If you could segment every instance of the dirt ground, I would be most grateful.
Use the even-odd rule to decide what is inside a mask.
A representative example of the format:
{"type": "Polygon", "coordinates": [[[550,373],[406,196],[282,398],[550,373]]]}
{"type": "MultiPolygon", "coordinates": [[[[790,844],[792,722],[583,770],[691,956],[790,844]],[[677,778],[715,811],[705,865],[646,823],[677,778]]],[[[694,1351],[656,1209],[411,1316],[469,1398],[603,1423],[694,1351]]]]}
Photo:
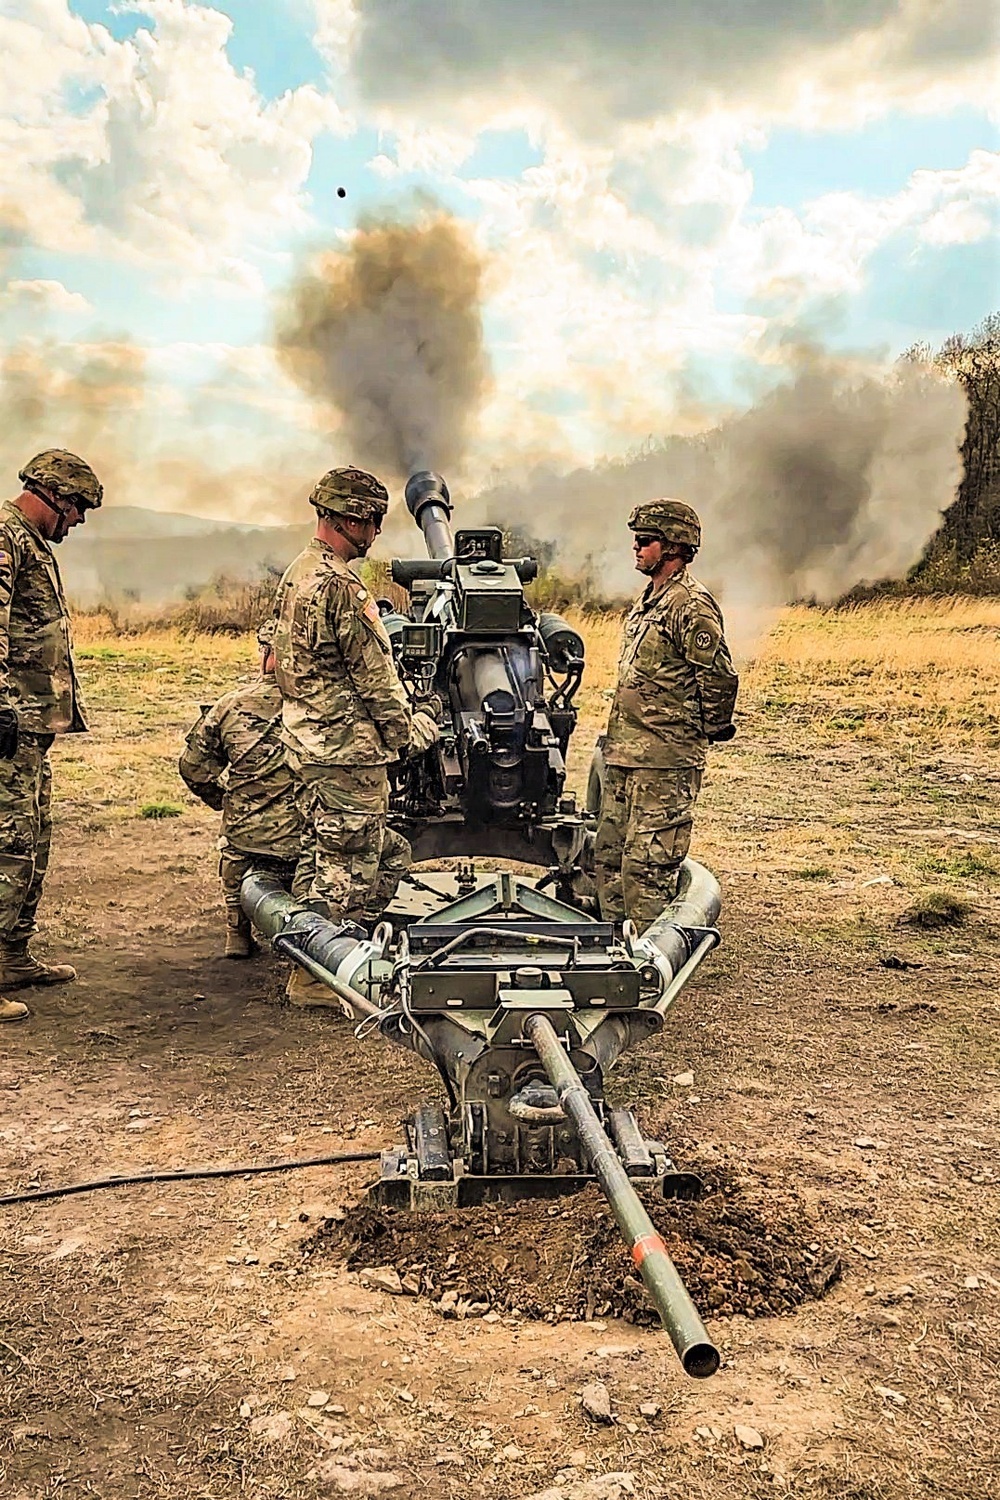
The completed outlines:
{"type": "MultiPolygon", "coordinates": [[[[363,1165],[110,1191],[0,1210],[0,1478],[10,1499],[360,1496],[583,1500],[663,1496],[898,1500],[1000,1494],[1000,910],[1000,705],[997,698],[1000,619],[982,612],[885,624],[858,615],[790,616],[748,681],[739,738],[713,760],[694,848],[724,884],[723,943],[678,1002],[665,1033],[618,1064],[611,1093],[714,1187],[700,1204],[671,1211],[671,1241],[724,1356],[713,1380],[686,1379],[664,1334],[651,1325],[595,1198],[446,1217],[422,1241],[413,1225],[352,1213],[375,1169],[363,1165]],[[389,1265],[420,1294],[389,1295],[364,1272],[389,1265]],[[611,1421],[597,1421],[580,1402],[597,1382],[608,1392],[611,1421]]],[[[345,1022],[282,1008],[283,967],[268,955],[247,966],[223,962],[213,860],[214,818],[185,798],[170,769],[183,725],[248,660],[248,646],[93,642],[81,652],[95,711],[92,737],[56,746],[57,840],[44,912],[46,951],[79,964],[76,985],[28,993],[35,1017],[0,1034],[0,1192],[122,1170],[379,1148],[394,1141],[414,1099],[436,1094],[432,1070],[376,1040],[357,1044],[345,1022]],[[139,815],[173,797],[179,817],[139,815]]],[[[580,738],[593,740],[611,671],[600,641],[580,738]]]]}

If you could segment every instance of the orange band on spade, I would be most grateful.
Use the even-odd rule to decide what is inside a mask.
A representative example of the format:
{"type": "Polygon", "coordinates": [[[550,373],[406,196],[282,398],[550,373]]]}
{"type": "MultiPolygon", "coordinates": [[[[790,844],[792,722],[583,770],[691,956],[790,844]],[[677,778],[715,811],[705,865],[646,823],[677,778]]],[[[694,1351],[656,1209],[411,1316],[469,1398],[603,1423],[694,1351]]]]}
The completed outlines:
{"type": "Polygon", "coordinates": [[[649,1254],[658,1251],[666,1254],[666,1244],[659,1234],[641,1235],[634,1243],[632,1247],[632,1257],[636,1266],[640,1267],[649,1254]]]}

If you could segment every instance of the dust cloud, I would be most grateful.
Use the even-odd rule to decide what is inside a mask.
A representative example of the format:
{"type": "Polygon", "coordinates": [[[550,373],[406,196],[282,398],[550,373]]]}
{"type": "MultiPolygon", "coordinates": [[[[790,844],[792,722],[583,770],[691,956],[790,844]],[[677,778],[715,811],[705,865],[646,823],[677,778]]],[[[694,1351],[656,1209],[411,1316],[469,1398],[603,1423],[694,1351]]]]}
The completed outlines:
{"type": "Polygon", "coordinates": [[[325,253],[291,287],[279,316],[277,342],[280,360],[305,392],[318,402],[321,415],[353,462],[374,470],[385,481],[402,480],[419,468],[460,474],[480,405],[490,385],[490,368],[484,348],[481,309],[484,262],[466,230],[443,210],[423,206],[410,216],[365,220],[345,248],[325,253]]]}
{"type": "Polygon", "coordinates": [[[3,499],[18,493],[17,473],[34,453],[53,447],[70,448],[91,463],[105,487],[104,508],[59,554],[69,596],[78,604],[127,598],[160,603],[207,584],[213,576],[251,577],[291,559],[310,528],[311,515],[305,499],[327,456],[301,432],[293,446],[285,433],[257,441],[253,459],[236,447],[222,423],[213,427],[213,408],[225,416],[225,402],[244,388],[220,375],[213,389],[191,387],[190,394],[167,390],[142,345],[95,328],[73,342],[53,337],[48,328],[48,313],[73,297],[59,283],[19,279],[26,236],[17,209],[0,203],[0,471],[3,499]],[[255,531],[246,523],[287,520],[297,525],[255,531]],[[247,529],[215,526],[211,519],[190,523],[193,516],[247,524],[247,529]]]}
{"type": "MultiPolygon", "coordinates": [[[[179,402],[171,411],[161,386],[149,374],[146,350],[127,341],[101,337],[90,343],[69,344],[41,336],[15,340],[0,354],[0,471],[9,484],[31,454],[53,446],[79,452],[94,468],[104,485],[106,506],[132,505],[163,512],[185,512],[237,523],[309,521],[305,498],[326,456],[303,441],[293,450],[284,437],[271,444],[258,443],[259,453],[252,461],[233,461],[233,444],[198,431],[196,418],[179,402]]],[[[220,393],[201,393],[205,405],[220,393]]]]}
{"type": "Polygon", "coordinates": [[[33,453],[48,447],[64,447],[81,453],[100,474],[107,490],[118,488],[129,476],[128,450],[133,446],[145,399],[145,353],[126,343],[110,342],[71,352],[53,340],[13,343],[0,358],[0,466],[5,475],[16,472],[33,453]]]}
{"type": "Polygon", "coordinates": [[[237,370],[216,372],[209,384],[181,389],[168,387],[140,343],[91,327],[72,342],[49,333],[49,312],[73,298],[59,283],[17,279],[27,239],[22,219],[14,205],[0,203],[0,475],[11,493],[20,467],[35,453],[51,447],[69,448],[90,462],[104,484],[107,509],[127,504],[165,513],[180,512],[244,523],[309,522],[305,496],[328,461],[324,445],[300,430],[290,439],[278,401],[274,435],[255,434],[252,459],[244,442],[234,441],[228,423],[231,409],[257,393],[237,370]]]}
{"type": "MultiPolygon", "coordinates": [[[[311,399],[320,421],[313,432],[281,425],[282,406],[264,407],[252,454],[235,448],[220,412],[255,388],[243,383],[197,391],[168,409],[141,346],[98,334],[70,345],[48,337],[38,308],[24,304],[23,289],[54,284],[17,282],[14,271],[24,233],[18,216],[0,207],[0,472],[12,477],[32,453],[49,446],[70,447],[90,460],[104,482],[108,507],[127,504],[243,522],[310,521],[305,497],[318,474],[335,462],[362,462],[393,485],[420,467],[446,472],[465,521],[494,520],[537,541],[583,597],[627,599],[639,589],[624,521],[635,502],[668,493],[689,500],[702,514],[705,540],[695,570],[721,596],[734,640],[746,650],[781,605],[796,597],[831,601],[858,582],[902,575],[916,559],[954,497],[966,411],[964,392],[930,368],[906,359],[890,369],[803,343],[771,350],[773,382],[752,408],[699,435],[669,437],[625,458],[565,473],[563,465],[506,472],[472,499],[463,498],[462,468],[481,460],[475,425],[491,380],[482,331],[483,261],[464,231],[440,209],[364,224],[343,250],[328,252],[288,290],[280,321],[278,357],[311,399]]],[[[398,508],[384,543],[404,556],[421,552],[408,517],[398,508]]],[[[113,570],[101,587],[135,587],[136,578],[113,570]]],[[[152,555],[127,566],[154,574],[152,555]]]]}
{"type": "Polygon", "coordinates": [[[0,202],[0,468],[0,474],[14,476],[32,454],[50,446],[81,450],[95,466],[111,472],[127,428],[145,400],[145,362],[143,352],[126,342],[112,341],[69,347],[45,335],[45,303],[36,296],[55,283],[17,281],[17,271],[23,250],[29,241],[24,216],[15,204],[0,202]]]}
{"type": "Polygon", "coordinates": [[[694,571],[720,594],[737,645],[746,652],[780,606],[797,597],[829,602],[860,582],[901,575],[914,563],[953,497],[962,470],[959,452],[967,408],[961,388],[924,366],[904,359],[887,372],[808,346],[786,351],[787,374],[751,408],[701,436],[669,439],[623,460],[562,474],[537,471],[525,481],[502,480],[477,499],[485,513],[550,545],[554,568],[579,579],[582,592],[611,598],[633,595],[642,581],[634,571],[626,522],[631,506],[660,494],[683,498],[700,510],[704,543],[694,571]]]}

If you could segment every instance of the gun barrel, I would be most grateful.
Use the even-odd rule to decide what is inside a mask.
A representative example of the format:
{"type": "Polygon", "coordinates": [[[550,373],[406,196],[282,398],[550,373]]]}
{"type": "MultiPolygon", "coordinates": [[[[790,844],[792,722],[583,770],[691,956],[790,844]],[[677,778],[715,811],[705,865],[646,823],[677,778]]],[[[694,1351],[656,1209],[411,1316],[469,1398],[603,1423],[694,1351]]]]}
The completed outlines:
{"type": "Polygon", "coordinates": [[[662,1241],[639,1198],[614,1147],[603,1128],[584,1085],[568,1057],[549,1018],[540,1012],[527,1017],[523,1032],[532,1043],[556,1092],[565,1115],[571,1120],[616,1221],[687,1374],[700,1379],[713,1375],[721,1359],[662,1241]]]}
{"type": "Polygon", "coordinates": [[[450,523],[452,508],[448,487],[443,477],[430,471],[421,471],[410,476],[405,488],[405,498],[407,506],[416,523],[423,531],[429,557],[439,562],[455,556],[455,545],[450,523]]]}

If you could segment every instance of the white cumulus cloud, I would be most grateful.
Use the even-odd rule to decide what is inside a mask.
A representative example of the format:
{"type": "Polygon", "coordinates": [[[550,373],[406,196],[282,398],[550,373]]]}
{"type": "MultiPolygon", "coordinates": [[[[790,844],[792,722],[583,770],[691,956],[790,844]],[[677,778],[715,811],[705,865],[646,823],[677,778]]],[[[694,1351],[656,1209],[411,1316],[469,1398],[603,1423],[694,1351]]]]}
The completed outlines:
{"type": "Polygon", "coordinates": [[[93,311],[90,302],[81,293],[70,291],[59,280],[39,279],[15,279],[7,282],[0,295],[4,301],[10,304],[22,304],[28,307],[45,311],[82,315],[93,311]]]}
{"type": "Polygon", "coordinates": [[[783,306],[786,318],[825,298],[853,295],[863,287],[868,259],[881,245],[896,235],[908,235],[914,246],[972,243],[996,233],[1000,217],[1000,154],[975,149],[961,168],[942,170],[917,170],[898,193],[880,197],[845,191],[820,195],[796,211],[782,206],[735,227],[725,258],[725,270],[730,282],[746,296],[783,306]]]}
{"type": "Polygon", "coordinates": [[[306,85],[269,102],[261,97],[250,75],[235,70],[226,50],[233,22],[220,11],[181,0],[135,0],[128,6],[150,23],[119,43],[100,25],[87,25],[72,14],[64,0],[20,0],[0,22],[0,90],[6,103],[0,112],[0,196],[28,210],[33,239],[47,249],[101,252],[193,275],[214,276],[246,289],[260,290],[254,255],[309,223],[305,186],[312,163],[311,141],[323,130],[343,133],[351,127],[332,96],[306,85]]]}

